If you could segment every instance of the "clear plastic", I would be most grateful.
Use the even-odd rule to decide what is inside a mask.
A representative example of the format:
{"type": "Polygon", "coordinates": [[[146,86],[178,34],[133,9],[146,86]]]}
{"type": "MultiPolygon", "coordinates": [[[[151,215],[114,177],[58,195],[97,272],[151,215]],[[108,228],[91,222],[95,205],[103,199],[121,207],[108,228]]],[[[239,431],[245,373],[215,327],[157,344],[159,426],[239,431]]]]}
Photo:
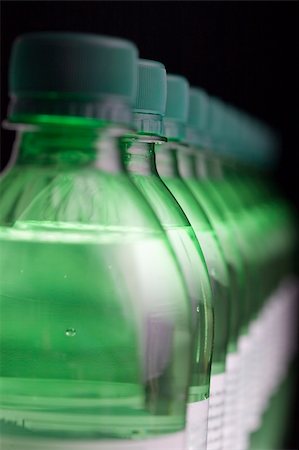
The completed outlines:
{"type": "MultiPolygon", "coordinates": [[[[35,440],[46,448],[51,448],[51,439],[62,439],[57,448],[68,448],[68,442],[77,439],[97,443],[98,448],[107,448],[107,439],[140,441],[138,449],[148,448],[148,438],[180,432],[184,429],[191,348],[191,326],[188,296],[167,238],[152,210],[124,171],[120,148],[121,138],[128,130],[106,124],[92,125],[82,119],[68,120],[43,117],[32,125],[19,126],[13,161],[2,178],[0,231],[1,247],[0,269],[1,327],[1,419],[2,433],[8,439],[21,439],[24,447],[34,447],[35,440]]],[[[177,441],[179,449],[183,446],[181,436],[177,441]]]]}
{"type": "MultiPolygon", "coordinates": [[[[226,356],[226,363],[227,367],[225,381],[221,383],[225,398],[225,406],[223,436],[225,448],[233,448],[236,442],[240,416],[239,411],[239,401],[241,362],[241,357],[239,348],[240,342],[240,336],[244,327],[244,317],[249,304],[248,287],[245,283],[245,270],[242,252],[238,244],[238,238],[239,232],[237,223],[231,224],[231,216],[228,216],[228,207],[224,198],[222,190],[218,191],[210,180],[209,169],[205,161],[197,158],[201,156],[198,150],[183,144],[175,144],[175,149],[179,174],[194,196],[210,223],[216,237],[220,243],[229,276],[230,308],[228,323],[229,329],[229,343],[226,356]]],[[[219,312],[218,324],[223,318],[223,313],[219,312]]],[[[213,445],[212,438],[210,449],[218,448],[213,445]]],[[[217,314],[216,316],[216,328],[217,326],[217,314]]],[[[210,435],[213,436],[213,430],[210,435]]]]}
{"type": "MultiPolygon", "coordinates": [[[[234,287],[229,284],[229,277],[228,268],[226,264],[218,238],[207,216],[180,175],[179,171],[178,156],[178,150],[179,144],[175,142],[169,142],[158,147],[156,154],[158,172],[168,188],[182,207],[190,222],[202,249],[207,266],[212,288],[215,317],[215,339],[212,363],[209,419],[210,439],[213,443],[214,448],[220,448],[222,443],[224,396],[224,385],[223,378],[225,375],[226,355],[230,329],[230,305],[232,290],[234,287]],[[219,383],[220,378],[223,380],[219,383]]],[[[208,433],[208,446],[209,444],[209,431],[208,433]]]]}
{"type": "Polygon", "coordinates": [[[208,408],[206,407],[209,394],[210,375],[214,332],[212,297],[210,282],[204,258],[195,234],[188,220],[180,206],[158,175],[155,162],[155,148],[159,150],[162,141],[152,136],[141,135],[134,141],[126,146],[125,157],[125,163],[131,177],[135,184],[151,205],[166,232],[175,254],[187,286],[191,308],[193,328],[193,347],[191,367],[191,378],[189,392],[189,401],[187,419],[187,430],[188,448],[197,449],[205,448],[207,436],[208,408]],[[192,420],[193,411],[196,416],[193,425],[192,420]]]}

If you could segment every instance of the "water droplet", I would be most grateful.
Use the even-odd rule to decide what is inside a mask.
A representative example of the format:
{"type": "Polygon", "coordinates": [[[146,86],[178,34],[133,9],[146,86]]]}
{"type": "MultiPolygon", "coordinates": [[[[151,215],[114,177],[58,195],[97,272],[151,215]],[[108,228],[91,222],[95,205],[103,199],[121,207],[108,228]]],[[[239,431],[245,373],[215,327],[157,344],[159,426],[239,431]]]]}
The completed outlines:
{"type": "Polygon", "coordinates": [[[76,330],[73,328],[68,328],[65,332],[66,336],[71,337],[75,336],[76,334],[76,330]]]}
{"type": "Polygon", "coordinates": [[[67,278],[67,274],[66,275],[65,273],[64,278],[67,278]]]}
{"type": "Polygon", "coordinates": [[[20,271],[21,274],[25,272],[24,271],[22,268],[20,271]]]}
{"type": "Polygon", "coordinates": [[[197,306],[196,311],[199,312],[200,312],[200,308],[201,307],[197,306]]]}

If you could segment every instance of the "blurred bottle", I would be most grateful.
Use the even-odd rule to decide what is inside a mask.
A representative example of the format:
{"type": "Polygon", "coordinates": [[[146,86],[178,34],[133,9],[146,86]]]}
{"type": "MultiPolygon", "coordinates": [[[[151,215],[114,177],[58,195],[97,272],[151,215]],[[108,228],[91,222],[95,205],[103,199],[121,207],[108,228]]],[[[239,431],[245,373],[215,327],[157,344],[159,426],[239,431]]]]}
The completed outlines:
{"type": "Polygon", "coordinates": [[[9,126],[18,132],[12,162],[2,179],[1,214],[1,329],[1,420],[3,449],[120,449],[183,449],[186,405],[191,349],[191,326],[189,300],[174,257],[165,234],[152,210],[125,172],[121,154],[122,139],[132,128],[131,106],[135,98],[137,75],[137,51],[134,45],[121,39],[73,33],[39,33],[22,36],[14,43],[10,67],[10,93],[9,126]]]}
{"type": "Polygon", "coordinates": [[[290,276],[292,272],[292,255],[295,245],[294,219],[288,206],[285,202],[280,200],[275,188],[270,181],[269,173],[277,158],[277,144],[273,133],[259,122],[236,110],[230,111],[233,134],[229,140],[229,147],[228,152],[235,161],[232,165],[230,177],[234,182],[244,210],[243,215],[247,222],[255,232],[260,265],[259,271],[260,275],[261,297],[255,308],[252,318],[250,329],[253,342],[250,360],[250,365],[247,369],[247,388],[243,395],[243,424],[247,433],[257,430],[260,425],[263,412],[266,408],[270,398],[286,374],[290,356],[294,351],[289,351],[288,346],[294,347],[295,336],[294,325],[296,290],[294,280],[290,276]]]}
{"type": "Polygon", "coordinates": [[[190,301],[193,329],[193,347],[191,367],[191,380],[189,390],[187,417],[187,438],[191,436],[194,446],[189,448],[201,448],[200,443],[206,441],[207,404],[208,400],[214,328],[213,323],[212,296],[209,278],[203,255],[194,232],[186,216],[178,203],[162,181],[158,174],[155,162],[155,150],[167,140],[163,136],[163,117],[165,113],[167,87],[166,80],[166,71],[163,65],[155,61],[139,60],[139,79],[137,95],[134,111],[135,122],[138,134],[126,148],[125,163],[133,181],[151,205],[166,232],[177,259],[186,283],[190,301]]]}
{"type": "Polygon", "coordinates": [[[261,423],[262,414],[266,407],[270,397],[287,372],[287,342],[292,341],[290,330],[294,328],[293,322],[287,312],[295,308],[289,308],[290,303],[294,302],[294,292],[288,283],[288,295],[284,294],[284,300],[280,302],[281,294],[280,283],[290,271],[290,257],[294,234],[290,217],[277,201],[274,188],[269,183],[265,169],[272,164],[275,158],[273,140],[270,133],[242,113],[215,100],[212,103],[212,114],[217,127],[212,134],[221,170],[217,167],[219,179],[218,189],[229,210],[232,225],[236,224],[235,230],[246,265],[249,269],[247,274],[248,292],[251,292],[250,301],[244,313],[243,323],[246,327],[239,342],[241,358],[241,368],[239,390],[239,413],[240,419],[236,442],[238,450],[248,449],[250,432],[257,430],[261,423]],[[283,330],[289,316],[289,333],[283,330]],[[277,331],[273,337],[273,330],[277,331]]]}
{"type": "MultiPolygon", "coordinates": [[[[225,366],[229,327],[229,312],[230,290],[228,272],[219,243],[211,224],[201,206],[196,200],[181,175],[179,161],[181,151],[190,152],[189,148],[182,143],[185,137],[186,123],[188,114],[189,92],[187,80],[182,77],[174,75],[167,75],[167,99],[165,123],[165,133],[168,139],[167,143],[156,147],[156,157],[158,172],[168,188],[182,207],[190,222],[200,244],[207,266],[212,288],[214,310],[215,314],[215,333],[210,390],[210,410],[209,415],[215,416],[213,420],[215,447],[221,446],[223,392],[224,386],[225,366]]],[[[189,439],[189,448],[205,448],[206,443],[202,442],[198,444],[195,440],[189,439]]]]}
{"type": "MultiPolygon", "coordinates": [[[[245,284],[245,270],[240,249],[236,242],[236,232],[232,230],[227,210],[232,201],[229,197],[224,200],[224,187],[222,182],[220,165],[212,144],[218,126],[217,124],[218,116],[211,115],[209,98],[205,92],[198,88],[190,88],[190,103],[188,123],[187,140],[190,150],[189,155],[181,155],[181,166],[184,179],[206,212],[212,224],[221,244],[229,271],[230,283],[230,329],[228,350],[226,360],[226,374],[225,385],[223,389],[223,398],[225,393],[223,444],[223,448],[235,448],[236,442],[236,433],[239,425],[238,406],[237,408],[240,379],[240,355],[238,350],[242,319],[248,299],[248,290],[245,284]]],[[[211,440],[214,434],[211,429],[211,440]]]]}

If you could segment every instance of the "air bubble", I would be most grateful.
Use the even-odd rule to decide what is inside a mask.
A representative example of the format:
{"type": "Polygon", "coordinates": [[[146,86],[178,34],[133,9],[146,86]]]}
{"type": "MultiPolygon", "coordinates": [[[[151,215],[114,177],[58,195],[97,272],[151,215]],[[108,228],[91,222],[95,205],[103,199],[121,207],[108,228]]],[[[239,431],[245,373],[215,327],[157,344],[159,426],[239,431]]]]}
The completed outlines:
{"type": "Polygon", "coordinates": [[[76,334],[76,330],[74,328],[70,328],[65,331],[66,336],[71,337],[75,336],[76,334]]]}

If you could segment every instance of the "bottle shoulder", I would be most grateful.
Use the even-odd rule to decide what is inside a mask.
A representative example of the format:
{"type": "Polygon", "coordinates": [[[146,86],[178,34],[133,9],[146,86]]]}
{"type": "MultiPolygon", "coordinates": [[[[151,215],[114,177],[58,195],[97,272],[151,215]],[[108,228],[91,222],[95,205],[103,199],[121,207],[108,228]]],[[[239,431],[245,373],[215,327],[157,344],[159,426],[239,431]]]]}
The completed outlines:
{"type": "Polygon", "coordinates": [[[150,203],[153,209],[158,217],[160,222],[164,228],[177,227],[186,227],[190,226],[190,223],[181,207],[176,199],[164,183],[158,176],[152,175],[147,176],[135,174],[131,174],[131,177],[134,183],[150,203]]]}
{"type": "Polygon", "coordinates": [[[52,166],[27,164],[22,166],[14,165],[1,179],[0,216],[0,224],[5,225],[12,224],[18,220],[61,222],[111,226],[131,227],[160,232],[161,227],[153,211],[126,174],[121,172],[116,174],[102,171],[93,166],[65,168],[52,166]]]}

